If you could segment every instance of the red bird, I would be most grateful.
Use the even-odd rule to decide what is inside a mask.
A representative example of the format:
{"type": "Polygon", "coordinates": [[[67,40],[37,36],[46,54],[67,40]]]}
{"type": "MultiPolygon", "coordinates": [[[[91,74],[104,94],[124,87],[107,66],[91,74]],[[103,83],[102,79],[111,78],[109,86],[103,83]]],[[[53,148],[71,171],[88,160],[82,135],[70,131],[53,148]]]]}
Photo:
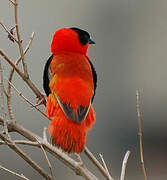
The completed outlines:
{"type": "Polygon", "coordinates": [[[51,50],[52,54],[46,63],[44,70],[43,79],[43,86],[47,96],[46,111],[47,116],[52,119],[51,120],[48,130],[51,135],[51,142],[52,144],[62,148],[65,152],[72,153],[80,153],[85,147],[87,131],[91,129],[93,124],[95,123],[95,112],[92,104],[95,93],[96,88],[97,78],[96,72],[87,54],[89,44],[95,44],[87,32],[78,28],[63,28],[55,32],[52,42],[51,46],[51,50]]]}

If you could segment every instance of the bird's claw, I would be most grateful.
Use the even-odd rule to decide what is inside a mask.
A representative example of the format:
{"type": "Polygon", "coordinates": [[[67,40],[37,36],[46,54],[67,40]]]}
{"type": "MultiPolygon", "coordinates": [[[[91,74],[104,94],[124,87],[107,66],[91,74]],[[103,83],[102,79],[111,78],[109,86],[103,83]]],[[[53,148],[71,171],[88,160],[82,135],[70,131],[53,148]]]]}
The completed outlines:
{"type": "Polygon", "coordinates": [[[35,105],[36,107],[41,105],[44,104],[45,105],[47,100],[47,96],[43,94],[42,93],[42,98],[38,98],[37,96],[37,100],[35,105]]]}

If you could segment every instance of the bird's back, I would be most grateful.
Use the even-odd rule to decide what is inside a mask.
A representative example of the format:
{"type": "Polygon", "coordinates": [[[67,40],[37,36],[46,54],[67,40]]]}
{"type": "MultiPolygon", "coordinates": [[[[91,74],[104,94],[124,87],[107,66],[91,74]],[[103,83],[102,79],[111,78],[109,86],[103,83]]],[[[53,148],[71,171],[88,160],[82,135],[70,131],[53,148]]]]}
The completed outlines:
{"type": "Polygon", "coordinates": [[[64,102],[69,103],[73,106],[79,105],[88,106],[94,92],[94,88],[92,72],[90,64],[88,58],[84,55],[77,53],[67,52],[69,53],[61,53],[57,55],[54,55],[50,66],[51,76],[50,89],[55,92],[58,97],[64,102]]]}

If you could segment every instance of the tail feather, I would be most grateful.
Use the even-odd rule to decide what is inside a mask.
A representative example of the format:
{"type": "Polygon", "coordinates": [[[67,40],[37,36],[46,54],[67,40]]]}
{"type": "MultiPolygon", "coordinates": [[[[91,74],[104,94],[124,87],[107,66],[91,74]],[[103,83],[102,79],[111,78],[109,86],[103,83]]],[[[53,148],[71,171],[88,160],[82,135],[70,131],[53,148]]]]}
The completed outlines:
{"type": "Polygon", "coordinates": [[[95,115],[94,110],[92,104],[91,106],[88,114],[86,118],[79,124],[67,118],[59,105],[54,106],[52,102],[51,104],[51,100],[48,100],[47,103],[47,114],[52,116],[53,118],[48,128],[48,131],[51,135],[50,141],[52,145],[59,147],[66,152],[71,153],[79,153],[85,148],[86,140],[86,135],[88,130],[90,130],[95,121],[95,115]]]}

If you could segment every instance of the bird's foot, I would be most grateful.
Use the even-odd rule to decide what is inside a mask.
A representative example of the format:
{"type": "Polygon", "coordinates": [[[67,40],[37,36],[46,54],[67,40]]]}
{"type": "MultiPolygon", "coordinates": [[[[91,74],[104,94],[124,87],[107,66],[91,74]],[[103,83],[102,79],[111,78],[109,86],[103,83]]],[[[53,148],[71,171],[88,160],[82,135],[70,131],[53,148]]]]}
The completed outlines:
{"type": "Polygon", "coordinates": [[[38,98],[37,96],[37,100],[35,105],[36,107],[41,105],[44,104],[45,105],[47,100],[47,96],[43,94],[42,93],[42,98],[38,98]]]}

